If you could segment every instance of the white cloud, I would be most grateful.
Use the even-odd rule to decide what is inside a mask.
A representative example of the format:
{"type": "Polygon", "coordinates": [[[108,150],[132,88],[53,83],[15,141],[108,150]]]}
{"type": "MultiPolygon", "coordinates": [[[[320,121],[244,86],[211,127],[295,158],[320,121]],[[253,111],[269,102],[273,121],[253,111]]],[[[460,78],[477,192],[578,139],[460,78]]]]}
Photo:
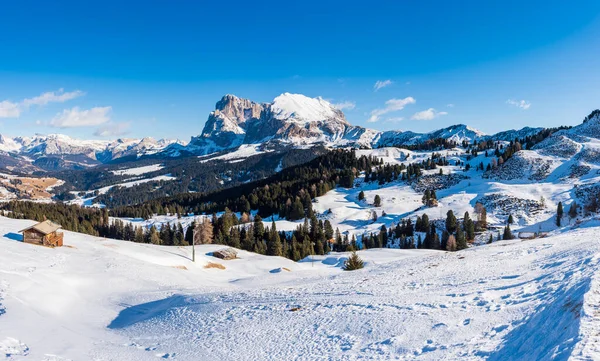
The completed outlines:
{"type": "Polygon", "coordinates": [[[112,108],[110,106],[106,107],[97,107],[86,110],[82,110],[78,107],[63,110],[63,112],[59,113],[51,120],[49,125],[53,127],[63,128],[78,127],[97,126],[109,122],[110,120],[109,114],[112,108]]]}
{"type": "Polygon", "coordinates": [[[385,108],[381,108],[375,109],[371,112],[369,117],[368,122],[377,122],[382,115],[392,112],[398,111],[403,109],[407,104],[413,104],[417,101],[412,97],[407,97],[403,99],[391,99],[385,102],[385,108]]]}
{"type": "Polygon", "coordinates": [[[431,120],[439,116],[447,115],[449,113],[445,112],[438,112],[433,108],[429,108],[429,109],[415,113],[411,118],[413,120],[431,120]]]}
{"type": "Polygon", "coordinates": [[[0,102],[0,118],[15,118],[20,116],[21,110],[19,106],[19,104],[15,103],[6,100],[0,102]]]}
{"type": "Polygon", "coordinates": [[[448,106],[447,107],[453,108],[454,106],[454,104],[450,103],[446,105],[448,106]]]}
{"type": "Polygon", "coordinates": [[[357,105],[353,102],[349,101],[344,101],[342,102],[333,104],[331,105],[337,109],[342,110],[346,109],[351,110],[355,108],[356,106],[357,105]]]}
{"type": "Polygon", "coordinates": [[[130,123],[109,123],[100,127],[95,131],[94,135],[100,137],[121,136],[129,133],[130,123]]]}
{"type": "Polygon", "coordinates": [[[374,85],[374,90],[377,91],[382,88],[389,86],[393,84],[393,81],[389,80],[382,80],[384,81],[378,80],[374,85]]]}
{"type": "Polygon", "coordinates": [[[45,105],[52,102],[59,102],[61,103],[85,95],[85,93],[79,90],[76,90],[72,92],[65,92],[62,88],[57,91],[47,92],[35,97],[23,100],[22,104],[24,107],[28,107],[32,105],[36,105],[40,106],[45,105]]]}
{"type": "Polygon", "coordinates": [[[525,100],[520,100],[520,101],[512,99],[510,99],[506,101],[507,104],[518,107],[524,110],[530,109],[531,103],[525,100]]]}
{"type": "Polygon", "coordinates": [[[390,117],[392,118],[387,118],[386,121],[391,122],[400,122],[404,120],[404,117],[390,117]]]}
{"type": "Polygon", "coordinates": [[[32,106],[43,106],[52,103],[57,102],[61,103],[85,95],[85,93],[79,90],[76,90],[72,92],[65,92],[62,88],[56,91],[47,92],[32,98],[27,98],[17,103],[6,100],[0,102],[0,118],[18,118],[22,112],[28,109],[32,106]]]}

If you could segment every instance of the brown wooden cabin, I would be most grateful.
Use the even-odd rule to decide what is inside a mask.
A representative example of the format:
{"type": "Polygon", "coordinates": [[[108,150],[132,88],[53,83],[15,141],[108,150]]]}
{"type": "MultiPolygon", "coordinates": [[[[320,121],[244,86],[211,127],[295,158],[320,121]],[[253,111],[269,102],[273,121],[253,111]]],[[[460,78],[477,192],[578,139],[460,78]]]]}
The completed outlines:
{"type": "Polygon", "coordinates": [[[23,242],[51,247],[59,247],[63,246],[63,233],[57,231],[62,227],[58,224],[57,224],[48,220],[38,223],[20,231],[23,235],[23,242]]]}

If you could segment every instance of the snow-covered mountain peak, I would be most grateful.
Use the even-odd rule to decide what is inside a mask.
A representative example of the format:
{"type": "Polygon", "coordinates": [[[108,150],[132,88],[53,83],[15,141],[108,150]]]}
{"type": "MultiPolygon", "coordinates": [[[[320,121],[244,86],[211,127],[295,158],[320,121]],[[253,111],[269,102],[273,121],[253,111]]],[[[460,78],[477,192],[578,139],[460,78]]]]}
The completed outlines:
{"type": "Polygon", "coordinates": [[[331,104],[320,97],[315,98],[311,98],[301,94],[283,93],[274,99],[271,109],[276,119],[287,120],[291,120],[301,122],[311,122],[326,121],[333,118],[344,123],[349,125],[346,120],[342,112],[338,110],[331,104]]]}
{"type": "Polygon", "coordinates": [[[484,137],[485,133],[464,124],[456,124],[430,133],[433,137],[438,138],[442,138],[459,143],[463,141],[467,141],[469,142],[484,137]]]}

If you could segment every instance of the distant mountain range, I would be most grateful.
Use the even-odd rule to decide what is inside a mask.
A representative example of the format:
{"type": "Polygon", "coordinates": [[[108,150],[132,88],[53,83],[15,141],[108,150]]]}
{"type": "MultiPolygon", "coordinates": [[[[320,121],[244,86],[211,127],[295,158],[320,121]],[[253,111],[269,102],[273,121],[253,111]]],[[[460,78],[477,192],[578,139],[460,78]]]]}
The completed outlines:
{"type": "Polygon", "coordinates": [[[257,145],[264,149],[285,147],[304,148],[315,146],[338,147],[375,148],[386,146],[414,145],[429,140],[441,138],[459,143],[485,139],[510,140],[538,133],[542,128],[524,128],[520,130],[510,130],[491,135],[462,124],[455,125],[427,133],[417,133],[409,131],[379,131],[352,125],[347,121],[342,111],[321,98],[312,98],[299,94],[284,93],[274,99],[273,103],[259,103],[227,94],[217,102],[215,110],[211,112],[201,134],[193,137],[189,143],[177,140],[156,140],[152,138],[106,140],[80,140],[58,134],[11,138],[0,135],[0,168],[25,172],[86,168],[119,160],[133,160],[147,156],[173,158],[192,155],[203,155],[234,150],[243,145],[257,145]]]}

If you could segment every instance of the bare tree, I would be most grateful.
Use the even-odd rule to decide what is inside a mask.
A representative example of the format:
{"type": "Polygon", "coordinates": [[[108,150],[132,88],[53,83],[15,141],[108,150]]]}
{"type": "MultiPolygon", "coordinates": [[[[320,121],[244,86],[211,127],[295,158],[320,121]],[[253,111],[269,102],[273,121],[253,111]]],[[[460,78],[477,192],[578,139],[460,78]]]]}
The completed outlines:
{"type": "Polygon", "coordinates": [[[475,213],[477,216],[477,221],[478,228],[483,229],[487,228],[487,211],[485,207],[482,203],[478,202],[477,202],[475,206],[475,213]]]}
{"type": "Polygon", "coordinates": [[[456,239],[454,235],[451,235],[448,237],[446,249],[448,251],[455,251],[457,250],[457,246],[456,239]]]}
{"type": "Polygon", "coordinates": [[[201,221],[197,222],[194,232],[194,244],[208,244],[212,243],[213,239],[213,226],[210,220],[205,216],[201,221]]]}

